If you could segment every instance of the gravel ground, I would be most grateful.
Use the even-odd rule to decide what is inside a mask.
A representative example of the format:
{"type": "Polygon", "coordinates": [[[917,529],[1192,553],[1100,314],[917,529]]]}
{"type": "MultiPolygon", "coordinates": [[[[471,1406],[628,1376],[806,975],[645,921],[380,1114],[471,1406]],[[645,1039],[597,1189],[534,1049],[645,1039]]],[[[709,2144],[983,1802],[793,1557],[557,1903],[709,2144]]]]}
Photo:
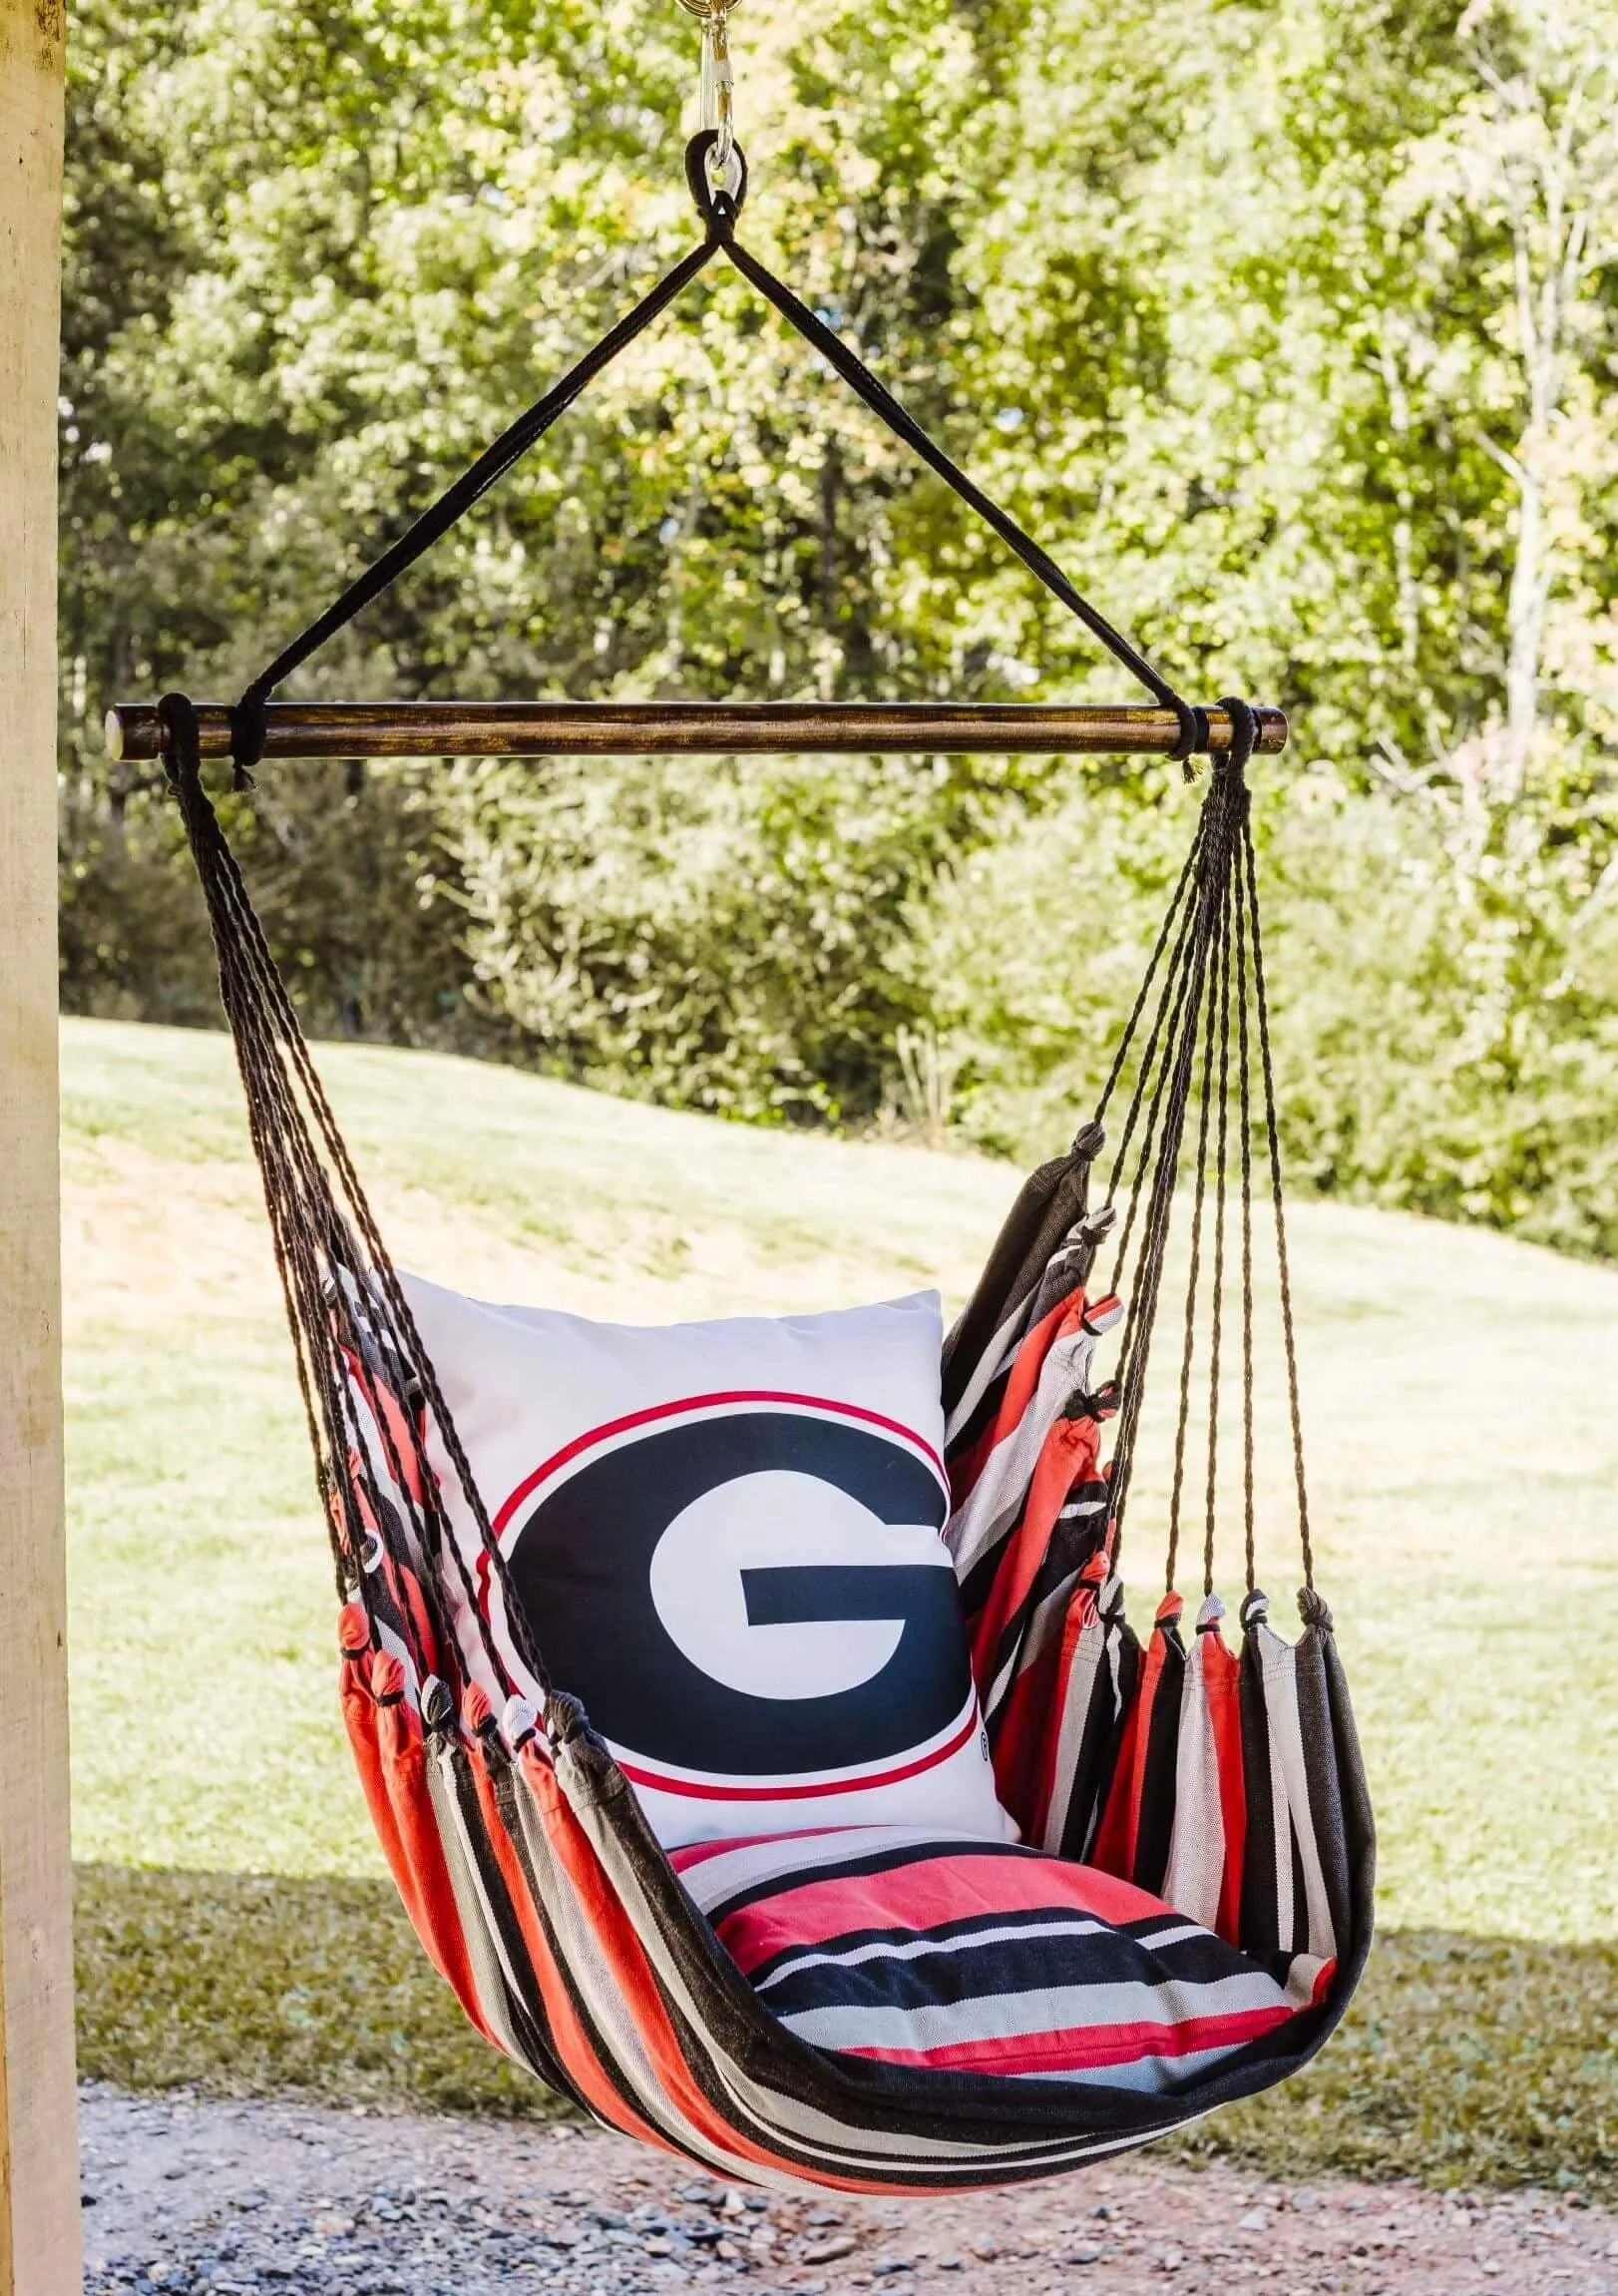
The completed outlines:
{"type": "Polygon", "coordinates": [[[1522,2296],[1618,2296],[1618,2215],[1537,2192],[1439,2195],[1412,2184],[1269,2186],[1230,2169],[1182,2170],[1143,2156],[1052,2183],[961,2200],[858,2202],[806,2193],[785,2198],[727,2186],[610,2135],[519,2124],[390,2117],[289,2105],[139,2098],[92,2086],[82,2096],[88,2290],[311,2296],[626,2296],[735,2283],[738,2296],[823,2296],[890,2288],[900,2295],[1039,2296],[1082,2288],[1113,2296],[1209,2291],[1265,2282],[1286,2296],[1332,2291],[1522,2296]]]}

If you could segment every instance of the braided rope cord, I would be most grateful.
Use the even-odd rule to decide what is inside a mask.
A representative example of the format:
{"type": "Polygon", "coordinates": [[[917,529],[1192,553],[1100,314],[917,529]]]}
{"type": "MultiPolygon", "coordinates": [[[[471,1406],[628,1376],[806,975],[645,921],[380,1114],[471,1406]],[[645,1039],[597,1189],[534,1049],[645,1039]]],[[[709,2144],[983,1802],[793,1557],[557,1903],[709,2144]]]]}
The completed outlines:
{"type": "Polygon", "coordinates": [[[1203,808],[1210,821],[1197,878],[1193,928],[1188,938],[1184,986],[1157,1076],[1152,1085],[1142,1157],[1151,1156],[1146,1218],[1130,1289],[1131,1299],[1121,1344],[1120,1401],[1112,1464],[1112,1532],[1114,1561],[1120,1548],[1163,1272],[1216,915],[1233,849],[1232,795],[1240,786],[1246,751],[1215,767],[1203,808]]]}
{"type": "Polygon", "coordinates": [[[1164,1587],[1172,1593],[1176,1577],[1189,1433],[1191,1385],[1196,1336],[1196,1309],[1199,1295],[1208,1157],[1212,1112],[1212,1079],[1214,1067],[1214,1004],[1210,998],[1207,1006],[1200,1090],[1195,1182],[1183,1324],[1178,1405],[1164,1587]]]}
{"type": "MultiPolygon", "coordinates": [[[[172,777],[204,892],[220,967],[221,994],[234,1040],[306,1409],[322,1506],[340,1505],[344,1532],[333,1540],[339,1595],[358,1594],[375,1630],[377,1609],[362,1558],[369,1541],[355,1486],[362,1487],[384,1549],[383,1512],[392,1502],[366,1478],[356,1450],[341,1366],[344,1348],[362,1358],[366,1348],[348,1283],[362,1285],[365,1311],[397,1373],[423,1396],[476,1529],[491,1575],[501,1584],[517,1653],[543,1692],[550,1687],[525,1616],[511,1590],[506,1562],[429,1357],[229,847],[200,777],[195,712],[184,696],[164,700],[172,777]]],[[[424,1440],[417,1438],[410,1477],[384,1414],[376,1421],[391,1478],[423,1546],[455,1572],[495,1678],[516,1687],[492,1633],[464,1555],[450,1525],[424,1440]]],[[[453,1633],[430,1570],[421,1582],[442,1658],[455,1649],[453,1633]]]]}
{"type": "MultiPolygon", "coordinates": [[[[1228,1164],[1229,1070],[1231,991],[1231,938],[1238,872],[1232,871],[1223,889],[1217,957],[1219,1064],[1217,1098],[1216,1191],[1208,1386],[1208,1426],[1203,1583],[1204,1597],[1211,1596],[1214,1588],[1224,1298],[1228,1164]]],[[[1214,1022],[1210,1003],[1210,1035],[1214,1022]]]]}
{"type": "Polygon", "coordinates": [[[1244,871],[1251,926],[1253,976],[1261,1060],[1265,1131],[1274,1220],[1299,1530],[1306,1590],[1314,1591],[1314,1560],[1305,1463],[1294,1309],[1283,1193],[1280,1148],[1268,998],[1257,887],[1256,860],[1249,812],[1244,808],[1241,824],[1244,871]]]}
{"type": "Polygon", "coordinates": [[[1247,924],[1247,890],[1244,870],[1237,872],[1235,884],[1240,1167],[1242,1340],[1244,1557],[1247,1592],[1251,1595],[1256,1585],[1256,1469],[1252,1183],[1252,1125],[1249,1014],[1250,982],[1247,924]]]}
{"type": "MultiPolygon", "coordinates": [[[[1157,989],[1107,1192],[1113,1201],[1134,1148],[1128,1199],[1111,1284],[1129,1299],[1120,1340],[1119,1407],[1112,1461],[1111,1559],[1117,1568],[1191,1099],[1198,1103],[1164,1584],[1173,1591],[1182,1537],[1200,1308],[1208,1305],[1203,1591],[1213,1594],[1219,1493],[1233,1116],[1240,1249],[1241,1470],[1247,1588],[1255,1587],[1255,1319],[1253,1265],[1253,1040],[1256,1029],[1264,1137],[1276,1237],[1292,1447],[1305,1589],[1314,1589],[1314,1558],[1305,1468],[1291,1264],[1286,1231],[1272,1034],[1246,770],[1257,724],[1248,704],[1228,700],[1237,736],[1231,757],[1215,763],[1186,866],[1177,882],[1124,1033],[1124,1055],[1135,1046],[1157,989]]],[[[1125,1059],[1113,1061],[1101,1095],[1104,1108],[1120,1085],[1125,1059]]]]}

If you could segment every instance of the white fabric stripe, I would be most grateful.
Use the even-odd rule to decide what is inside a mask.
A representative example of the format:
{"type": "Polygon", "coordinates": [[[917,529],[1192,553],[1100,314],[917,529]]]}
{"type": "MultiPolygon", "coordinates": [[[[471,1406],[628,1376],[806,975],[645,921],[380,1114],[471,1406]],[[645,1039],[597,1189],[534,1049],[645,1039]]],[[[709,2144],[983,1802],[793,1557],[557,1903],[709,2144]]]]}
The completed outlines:
{"type": "Polygon", "coordinates": [[[1066,1577],[1037,1606],[1029,1618],[1017,1656],[1017,1669],[1019,1673],[1038,1660],[1053,1640],[1058,1639],[1064,1627],[1070,1600],[1080,1575],[1076,1569],[1066,1577]]]}
{"type": "Polygon", "coordinates": [[[1098,1611],[1093,1613],[1080,1631],[1068,1669],[1067,1680],[1060,1693],[1062,1699],[1055,1754],[1053,1787],[1044,1825],[1042,1846],[1049,1853],[1059,1852],[1067,1819],[1076,1769],[1108,1631],[1098,1611]]]}
{"type": "Polygon", "coordinates": [[[821,1834],[815,1833],[736,1845],[701,1861],[680,1875],[683,1886],[706,1916],[722,1915],[725,1902],[760,1885],[801,1873],[806,1883],[826,1877],[835,1866],[884,1850],[936,1845],[944,1851],[1005,1847],[976,1837],[943,1834],[928,1826],[902,1828],[877,1825],[821,1834]]]}
{"type": "Polygon", "coordinates": [[[956,1563],[958,1576],[964,1578],[992,1544],[996,1525],[1023,1501],[1046,1436],[1072,1395],[1085,1389],[1095,1346],[1095,1337],[1081,1330],[1054,1342],[1045,1358],[1036,1387],[1015,1427],[994,1447],[971,1493],[947,1526],[945,1538],[956,1563]]]}
{"type": "MultiPolygon", "coordinates": [[[[1337,1948],[1326,1883],[1314,1826],[1297,1693],[1296,1646],[1283,1640],[1262,1620],[1251,1629],[1259,1634],[1271,1752],[1272,1781],[1280,1771],[1303,1866],[1310,1955],[1320,1960],[1335,1958],[1337,1948]]],[[[1291,1862],[1288,1857],[1288,1920],[1281,1925],[1282,1940],[1290,1938],[1292,1901],[1291,1862]]]]}
{"type": "Polygon", "coordinates": [[[1063,2031],[1101,2031],[1121,2026],[1158,2025],[1173,2028],[1190,2021],[1271,2010],[1291,2012],[1286,1993],[1265,1972],[1255,1970],[1202,1984],[1179,1980],[1042,1988],[1032,1992],[984,1995],[965,2002],[906,2009],[868,2004],[807,2010],[782,2020],[802,2038],[827,2049],[924,2053],[982,2041],[1009,2041],[1063,2031]]]}
{"type": "Polygon", "coordinates": [[[1136,1935],[1135,1942],[1144,1950],[1157,1951],[1188,1940],[1209,1935],[1205,1926],[1192,1920],[1159,1931],[1136,1935]]]}
{"type": "Polygon", "coordinates": [[[990,1340],[956,1408],[946,1422],[946,1452],[960,1431],[970,1420],[989,1387],[1014,1356],[1034,1294],[1031,1290],[1017,1303],[990,1340]]]}
{"type": "Polygon", "coordinates": [[[1287,1995],[1297,2008],[1308,2008],[1312,2003],[1322,1970],[1327,1966],[1327,1960],[1305,1954],[1295,1957],[1289,1970],[1286,1988],[1287,1995]]]}
{"type": "Polygon", "coordinates": [[[1206,1634],[1194,1634],[1183,1674],[1174,1792],[1175,1802],[1168,1863],[1161,1895],[1166,1902],[1209,1931],[1216,1924],[1223,1882],[1226,1848],[1217,1751],[1209,1705],[1205,1667],[1206,1634]]]}
{"type": "Polygon", "coordinates": [[[805,1951],[762,1978],[749,1980],[757,1994],[815,1967],[853,1968],[871,1962],[907,1962],[939,1955],[969,1952],[996,1944],[1027,1940],[1109,1934],[1108,1925],[1092,1917],[1073,1915],[1043,1921],[979,1929],[948,1940],[928,1933],[918,1935],[903,1944],[889,1939],[870,1943],[839,1953],[820,1949],[805,1951]]]}
{"type": "Polygon", "coordinates": [[[430,1803],[468,1953],[468,1958],[480,2008],[506,2055],[535,2072],[519,2041],[511,2020],[502,1979],[502,1957],[485,1906],[452,1775],[448,1769],[448,1752],[427,1750],[424,1763],[430,1803]]]}
{"type": "Polygon", "coordinates": [[[1023,2071],[1010,2076],[1024,2081],[1076,2080],[1092,2085],[1124,2089],[1136,2093],[1172,2094],[1234,2054],[1244,2044],[1232,2043],[1178,2057],[1155,2056],[1113,2066],[1055,2071],[1023,2071]]]}
{"type": "Polygon", "coordinates": [[[1291,1847],[1293,1828],[1273,1700],[1277,1687],[1266,1652],[1261,1660],[1266,1708],[1266,1742],[1270,1779],[1272,1819],[1272,1844],[1276,1889],[1277,1933],[1284,1948],[1290,1948],[1294,1930],[1294,1897],[1291,1847]]]}
{"type": "Polygon", "coordinates": [[[520,1764],[515,1769],[518,1815],[540,1899],[556,1936],[567,1977],[578,1993],[609,2061],[607,2068],[644,2118],[711,2165],[728,2170],[735,2165],[733,2155],[700,2132],[668,2097],[565,1869],[552,1851],[542,1813],[520,1764]]]}

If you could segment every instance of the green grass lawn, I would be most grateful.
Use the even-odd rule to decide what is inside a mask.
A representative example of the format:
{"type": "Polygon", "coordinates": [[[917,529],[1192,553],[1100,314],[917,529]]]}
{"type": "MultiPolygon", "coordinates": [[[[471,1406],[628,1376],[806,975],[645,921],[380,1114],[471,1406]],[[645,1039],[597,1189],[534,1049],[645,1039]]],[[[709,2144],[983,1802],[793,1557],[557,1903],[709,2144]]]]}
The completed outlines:
{"type": "MultiPolygon", "coordinates": [[[[521,2093],[464,2044],[400,1937],[335,1718],[330,1578],[229,1047],[221,1037],[75,1021],[63,1031],[76,1851],[81,1860],[86,2067],[126,2079],[260,2083],[511,2108],[521,2093]],[[366,1968],[387,1976],[362,2004],[366,1968]]],[[[1380,1814],[1385,1946],[1358,2014],[1316,2072],[1274,2100],[1214,2123],[1211,2138],[1271,2163],[1612,2181],[1607,2125],[1618,2127],[1618,1843],[1611,1778],[1618,1747],[1618,1275],[1483,1234],[1344,1206],[1299,1205],[1293,1225],[1321,1587],[1336,1610],[1380,1814]]],[[[969,1285],[1018,1176],[985,1160],[728,1128],[447,1058],[348,1047],[321,1049],[323,1072],[399,1261],[468,1290],[633,1320],[830,1306],[937,1281],[955,1303],[969,1285]]],[[[1260,1576],[1279,1599],[1295,1584],[1279,1379],[1266,1376],[1260,1576]]],[[[1160,1569],[1162,1428],[1131,1507],[1129,1571],[1146,1618],[1160,1569]]],[[[1171,1394],[1174,1356],[1165,1331],[1156,1395],[1171,1394]]]]}

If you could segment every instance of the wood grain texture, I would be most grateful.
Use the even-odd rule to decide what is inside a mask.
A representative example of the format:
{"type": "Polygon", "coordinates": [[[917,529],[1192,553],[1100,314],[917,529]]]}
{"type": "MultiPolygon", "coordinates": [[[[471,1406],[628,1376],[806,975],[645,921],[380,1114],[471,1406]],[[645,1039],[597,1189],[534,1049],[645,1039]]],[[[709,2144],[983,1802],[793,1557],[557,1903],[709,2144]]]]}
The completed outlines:
{"type": "MultiPolygon", "coordinates": [[[[265,713],[264,757],[404,756],[894,753],[1168,754],[1177,742],[1178,722],[1172,710],[1146,705],[1061,706],[1016,704],[752,702],[270,702],[265,713]]],[[[107,715],[108,754],[115,759],[152,760],[160,754],[161,736],[156,703],[115,703],[107,715]]],[[[197,705],[202,755],[230,755],[229,709],[222,703],[197,705]]],[[[1258,750],[1275,753],[1287,744],[1288,722],[1279,707],[1260,708],[1258,750]]],[[[1230,713],[1213,706],[1208,713],[1210,746],[1215,753],[1230,748],[1230,713]]]]}
{"type": "Polygon", "coordinates": [[[82,2287],[74,2065],[61,1414],[57,1056],[55,689],[55,484],[63,59],[61,0],[0,0],[0,1586],[4,1591],[4,1646],[0,1661],[0,2296],[68,2296],[82,2287]]]}

